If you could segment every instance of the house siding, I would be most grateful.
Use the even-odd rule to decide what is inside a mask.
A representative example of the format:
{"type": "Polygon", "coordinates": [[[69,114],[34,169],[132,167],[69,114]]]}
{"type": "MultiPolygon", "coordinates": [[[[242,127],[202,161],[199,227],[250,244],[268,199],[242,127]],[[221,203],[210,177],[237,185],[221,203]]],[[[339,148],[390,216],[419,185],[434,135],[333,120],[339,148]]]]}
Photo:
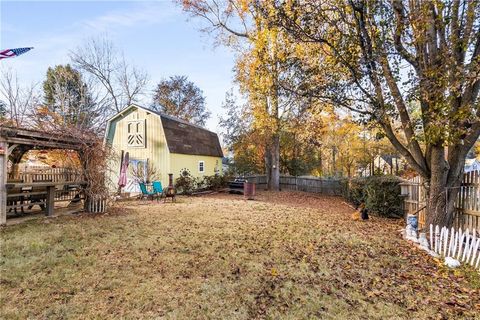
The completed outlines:
{"type": "MultiPolygon", "coordinates": [[[[179,177],[181,171],[185,168],[189,170],[193,177],[201,177],[209,175],[214,175],[216,172],[222,174],[222,157],[173,153],[169,151],[162,121],[159,115],[142,108],[132,107],[121,114],[110,120],[108,130],[105,137],[106,143],[112,146],[114,156],[112,161],[109,166],[111,171],[110,175],[112,184],[111,189],[116,191],[120,168],[121,151],[129,152],[130,160],[146,160],[155,167],[161,181],[164,186],[168,185],[168,174],[173,173],[175,179],[179,177]],[[127,129],[128,123],[133,120],[142,120],[145,119],[145,147],[133,147],[128,145],[127,138],[128,134],[127,129]],[[198,166],[199,161],[204,161],[205,172],[199,173],[198,166]]],[[[131,171],[130,167],[129,176],[131,171]]]]}
{"type": "Polygon", "coordinates": [[[111,175],[111,179],[114,184],[118,181],[120,166],[121,151],[129,152],[129,156],[131,160],[148,160],[156,169],[160,176],[160,179],[164,185],[168,184],[168,174],[170,167],[170,155],[167,147],[164,133],[160,118],[156,115],[145,110],[136,108],[138,109],[132,109],[112,121],[111,120],[109,131],[107,135],[107,142],[111,144],[114,152],[114,160],[110,167],[112,171],[111,175]],[[146,119],[145,128],[145,147],[132,147],[127,145],[127,127],[128,121],[146,119]]]}
{"type": "Polygon", "coordinates": [[[171,160],[171,172],[174,176],[174,180],[179,177],[183,169],[188,169],[193,177],[197,177],[210,176],[215,174],[215,168],[217,168],[219,174],[222,174],[222,158],[209,156],[180,154],[172,153],[170,154],[171,160]],[[198,166],[199,161],[204,161],[204,165],[205,171],[200,174],[198,166]]]}

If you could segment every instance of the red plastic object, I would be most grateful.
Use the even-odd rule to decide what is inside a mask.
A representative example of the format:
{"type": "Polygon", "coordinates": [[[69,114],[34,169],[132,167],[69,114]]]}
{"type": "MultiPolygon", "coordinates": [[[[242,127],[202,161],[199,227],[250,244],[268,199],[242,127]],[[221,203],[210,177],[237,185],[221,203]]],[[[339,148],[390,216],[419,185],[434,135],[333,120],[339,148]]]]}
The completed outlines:
{"type": "Polygon", "coordinates": [[[244,197],[248,200],[254,200],[255,193],[256,189],[256,185],[254,183],[244,182],[244,197]]]}

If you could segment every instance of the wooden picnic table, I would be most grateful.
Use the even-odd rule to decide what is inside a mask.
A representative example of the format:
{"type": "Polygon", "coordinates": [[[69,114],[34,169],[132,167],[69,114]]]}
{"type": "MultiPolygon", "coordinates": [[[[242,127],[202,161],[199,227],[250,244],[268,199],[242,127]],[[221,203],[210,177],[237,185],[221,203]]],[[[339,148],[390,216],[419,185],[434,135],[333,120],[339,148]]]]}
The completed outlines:
{"type": "Polygon", "coordinates": [[[45,207],[45,214],[48,216],[53,215],[55,198],[55,191],[58,186],[71,185],[81,186],[86,184],[86,182],[70,181],[66,181],[64,182],[34,182],[30,183],[16,182],[7,183],[5,186],[7,191],[7,200],[12,197],[16,203],[19,199],[20,204],[17,203],[7,206],[7,209],[12,209],[21,208],[34,205],[38,205],[43,209],[42,207],[45,207]],[[22,203],[27,199],[35,199],[35,202],[22,203]]]}

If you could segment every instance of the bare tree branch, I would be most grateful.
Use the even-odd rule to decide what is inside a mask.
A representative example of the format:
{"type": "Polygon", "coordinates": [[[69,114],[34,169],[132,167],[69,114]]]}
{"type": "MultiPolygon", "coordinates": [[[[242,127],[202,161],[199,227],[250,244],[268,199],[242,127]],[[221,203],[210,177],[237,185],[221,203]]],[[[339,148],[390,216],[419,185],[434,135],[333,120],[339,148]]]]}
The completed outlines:
{"type": "Polygon", "coordinates": [[[130,104],[138,101],[142,98],[145,89],[148,83],[148,77],[147,73],[133,66],[129,66],[122,54],[120,57],[112,42],[105,36],[101,38],[92,38],[88,40],[80,47],[70,52],[70,57],[73,62],[75,67],[91,76],[102,86],[105,91],[105,96],[109,97],[112,106],[113,112],[118,112],[130,104]]]}
{"type": "Polygon", "coordinates": [[[19,80],[16,74],[11,69],[1,68],[0,89],[0,100],[3,100],[6,106],[6,117],[14,126],[21,127],[27,124],[30,120],[29,116],[33,113],[35,107],[39,104],[40,96],[37,90],[37,84],[33,84],[29,86],[23,87],[19,84],[19,80]]]}

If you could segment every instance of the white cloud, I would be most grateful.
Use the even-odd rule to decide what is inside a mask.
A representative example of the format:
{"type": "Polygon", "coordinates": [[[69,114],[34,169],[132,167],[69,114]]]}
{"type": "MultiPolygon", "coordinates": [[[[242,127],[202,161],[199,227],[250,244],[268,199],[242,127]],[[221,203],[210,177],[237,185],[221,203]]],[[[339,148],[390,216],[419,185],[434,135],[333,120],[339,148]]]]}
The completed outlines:
{"type": "Polygon", "coordinates": [[[90,20],[82,22],[82,24],[91,30],[101,31],[104,32],[112,29],[116,27],[128,27],[140,24],[146,24],[148,25],[164,23],[173,20],[179,13],[179,9],[170,3],[162,2],[155,2],[151,3],[143,4],[133,10],[116,10],[90,20]]]}
{"type": "MultiPolygon", "coordinates": [[[[170,1],[158,1],[147,3],[132,2],[124,3],[120,2],[107,6],[107,10],[101,11],[93,3],[87,17],[60,24],[53,24],[48,28],[19,34],[9,45],[30,46],[36,47],[31,52],[17,58],[2,60],[18,72],[19,79],[26,83],[43,81],[47,67],[69,62],[68,51],[73,50],[88,38],[106,33],[113,40],[120,50],[125,50],[126,57],[135,59],[134,63],[138,66],[147,69],[151,77],[152,84],[163,77],[176,74],[185,74],[203,90],[207,98],[207,106],[213,115],[206,125],[211,130],[215,130],[218,121],[216,115],[222,112],[221,106],[225,92],[231,87],[233,60],[233,55],[229,50],[222,47],[211,49],[211,38],[206,37],[202,40],[202,33],[196,31],[195,21],[185,22],[186,18],[181,9],[170,1]],[[140,59],[134,54],[128,57],[131,43],[136,43],[135,51],[139,44],[134,37],[136,32],[149,32],[148,36],[156,35],[156,39],[150,44],[152,49],[144,55],[145,59],[140,59]],[[168,44],[169,48],[161,49],[168,44]]],[[[150,102],[149,96],[143,103],[147,106],[150,102]]]]}
{"type": "MultiPolygon", "coordinates": [[[[128,3],[125,8],[113,10],[97,16],[91,19],[75,22],[70,25],[65,26],[55,29],[55,32],[41,33],[37,37],[29,39],[28,46],[33,46],[35,49],[28,54],[36,56],[34,59],[24,59],[18,58],[10,59],[9,64],[18,72],[20,77],[28,81],[38,81],[43,78],[47,68],[54,65],[68,62],[68,56],[69,50],[73,50],[86,39],[101,33],[107,33],[112,36],[126,28],[141,25],[141,24],[148,25],[167,23],[180,14],[180,10],[170,2],[128,3]]],[[[2,32],[5,32],[6,23],[2,22],[2,32]]]]}

